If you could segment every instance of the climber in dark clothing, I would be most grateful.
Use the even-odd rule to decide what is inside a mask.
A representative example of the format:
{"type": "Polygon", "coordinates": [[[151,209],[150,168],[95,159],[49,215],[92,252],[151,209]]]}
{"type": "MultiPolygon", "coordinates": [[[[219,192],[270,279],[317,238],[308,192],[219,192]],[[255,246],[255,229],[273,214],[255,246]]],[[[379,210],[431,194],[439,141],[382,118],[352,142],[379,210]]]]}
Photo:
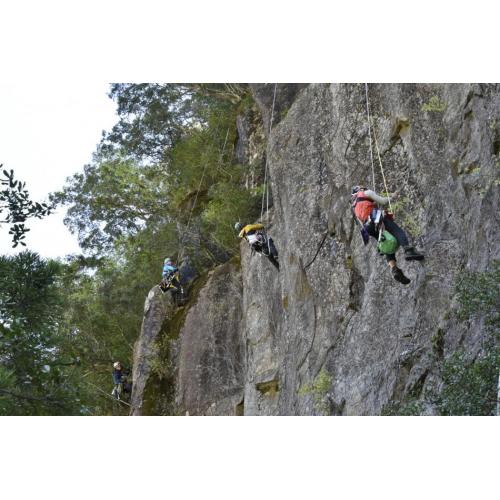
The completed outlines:
{"type": "MultiPolygon", "coordinates": [[[[423,260],[424,256],[416,251],[414,247],[410,245],[406,233],[394,222],[392,214],[384,213],[377,207],[386,205],[390,202],[388,197],[382,197],[378,195],[373,191],[361,186],[355,186],[352,190],[352,206],[354,215],[360,223],[362,227],[362,233],[365,244],[367,243],[368,235],[373,237],[378,240],[380,237],[380,232],[383,228],[396,238],[398,244],[404,248],[405,259],[408,261],[417,260],[423,260]]],[[[401,269],[397,266],[395,253],[387,253],[386,259],[391,269],[394,279],[403,284],[409,284],[410,280],[406,277],[401,269]]]]}
{"type": "Polygon", "coordinates": [[[117,360],[113,365],[113,370],[112,375],[114,387],[111,394],[114,397],[119,400],[123,391],[123,375],[121,363],[117,360]]]}
{"type": "Polygon", "coordinates": [[[275,267],[279,270],[278,253],[271,237],[267,236],[264,225],[258,223],[256,224],[249,224],[245,225],[239,222],[235,223],[235,230],[239,232],[239,238],[244,238],[250,244],[253,251],[260,253],[266,256],[275,267]]]}
{"type": "Polygon", "coordinates": [[[116,361],[113,365],[113,370],[112,375],[114,387],[112,393],[111,393],[116,399],[120,400],[123,393],[130,394],[132,389],[132,384],[128,381],[128,377],[130,374],[130,369],[124,369],[119,361],[116,361]]]}

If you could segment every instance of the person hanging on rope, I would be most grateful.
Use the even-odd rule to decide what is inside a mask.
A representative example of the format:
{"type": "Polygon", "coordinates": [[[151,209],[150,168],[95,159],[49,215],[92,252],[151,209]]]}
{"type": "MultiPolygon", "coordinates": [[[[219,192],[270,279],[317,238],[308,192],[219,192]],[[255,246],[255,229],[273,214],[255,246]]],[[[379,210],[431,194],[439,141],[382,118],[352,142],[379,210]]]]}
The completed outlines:
{"type": "Polygon", "coordinates": [[[267,236],[264,225],[258,223],[245,225],[238,221],[235,225],[235,230],[239,232],[239,238],[244,238],[250,244],[252,251],[260,253],[266,256],[275,267],[279,270],[278,253],[271,237],[267,236]]]}
{"type": "Polygon", "coordinates": [[[113,363],[113,370],[112,375],[114,387],[112,391],[111,395],[120,401],[123,390],[123,375],[121,363],[117,361],[113,363]]]}
{"type": "Polygon", "coordinates": [[[182,288],[181,287],[178,267],[173,263],[173,261],[170,257],[166,257],[164,261],[163,269],[162,274],[162,280],[160,284],[160,287],[163,292],[170,290],[174,292],[182,288]]]}
{"type": "Polygon", "coordinates": [[[130,375],[130,370],[126,369],[124,370],[120,362],[117,361],[113,363],[113,371],[112,375],[114,387],[111,394],[114,397],[119,400],[121,399],[123,393],[129,394],[131,393],[132,385],[128,380],[128,376],[130,375]]]}
{"type": "MultiPolygon", "coordinates": [[[[400,245],[404,248],[404,253],[406,261],[411,261],[416,260],[420,261],[424,259],[424,255],[416,251],[414,247],[410,245],[405,231],[394,222],[392,214],[381,210],[378,206],[384,206],[390,203],[390,198],[377,195],[374,191],[368,189],[362,186],[355,186],[352,190],[352,207],[355,218],[360,222],[363,239],[366,245],[370,235],[379,241],[378,247],[380,252],[385,254],[395,280],[403,284],[409,284],[411,280],[406,277],[401,269],[397,267],[395,252],[400,245]]],[[[397,192],[389,196],[394,199],[397,195],[397,192]]]]}

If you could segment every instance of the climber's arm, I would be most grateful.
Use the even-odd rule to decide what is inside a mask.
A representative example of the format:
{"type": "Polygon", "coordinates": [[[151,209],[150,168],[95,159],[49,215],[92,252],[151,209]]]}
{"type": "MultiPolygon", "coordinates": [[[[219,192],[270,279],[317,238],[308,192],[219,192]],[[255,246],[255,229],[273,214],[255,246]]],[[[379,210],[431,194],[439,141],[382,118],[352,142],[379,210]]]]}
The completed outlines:
{"type": "Polygon", "coordinates": [[[369,198],[370,199],[380,205],[383,206],[387,205],[390,201],[388,197],[382,197],[375,193],[374,191],[370,190],[365,190],[364,193],[365,197],[369,198]]]}

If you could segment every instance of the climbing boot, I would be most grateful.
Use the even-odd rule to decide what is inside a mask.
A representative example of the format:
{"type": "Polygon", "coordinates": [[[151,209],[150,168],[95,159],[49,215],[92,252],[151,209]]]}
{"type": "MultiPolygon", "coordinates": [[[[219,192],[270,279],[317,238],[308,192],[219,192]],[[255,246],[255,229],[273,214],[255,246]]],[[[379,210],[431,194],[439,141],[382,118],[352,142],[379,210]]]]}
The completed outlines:
{"type": "Polygon", "coordinates": [[[424,260],[424,255],[417,252],[414,247],[410,246],[408,246],[404,248],[405,259],[408,261],[416,260],[419,261],[424,260]]]}
{"type": "Polygon", "coordinates": [[[395,280],[403,284],[408,284],[412,281],[406,277],[402,271],[402,270],[396,266],[392,268],[392,273],[395,280]]]}

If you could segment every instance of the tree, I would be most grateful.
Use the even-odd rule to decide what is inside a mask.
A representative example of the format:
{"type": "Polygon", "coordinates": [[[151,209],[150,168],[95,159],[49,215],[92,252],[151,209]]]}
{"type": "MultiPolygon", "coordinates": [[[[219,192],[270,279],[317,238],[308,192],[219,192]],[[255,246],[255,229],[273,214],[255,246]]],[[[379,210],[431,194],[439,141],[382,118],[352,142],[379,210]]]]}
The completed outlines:
{"type": "Polygon", "coordinates": [[[110,132],[104,134],[101,144],[101,151],[108,155],[118,150],[141,161],[161,161],[164,157],[165,151],[173,145],[193,116],[192,101],[192,92],[185,86],[177,84],[125,84],[112,84],[109,96],[117,102],[117,113],[120,119],[110,132]]]}
{"type": "Polygon", "coordinates": [[[100,253],[112,250],[113,243],[125,235],[133,236],[146,227],[162,225],[169,220],[168,206],[170,195],[167,187],[166,176],[161,167],[152,165],[139,167],[134,161],[121,158],[110,159],[100,158],[85,167],[83,173],[75,174],[69,181],[63,191],[52,195],[51,200],[55,203],[70,204],[65,221],[72,233],[77,233],[81,247],[85,250],[100,253]]]}
{"type": "Polygon", "coordinates": [[[73,377],[74,373],[71,369],[78,361],[67,356],[61,347],[64,343],[64,337],[70,332],[60,331],[60,325],[65,304],[64,293],[60,286],[60,278],[63,265],[53,260],[45,261],[33,252],[25,251],[15,256],[0,257],[0,414],[31,415],[74,414],[80,411],[78,385],[73,377]]]}
{"type": "Polygon", "coordinates": [[[474,318],[484,320],[483,341],[481,350],[473,357],[463,349],[458,350],[443,363],[441,370],[443,384],[436,401],[440,413],[444,415],[495,415],[497,408],[497,387],[500,371],[500,260],[492,261],[491,268],[483,272],[465,272],[457,285],[458,299],[460,306],[459,317],[463,320],[474,318]]]}
{"type": "Polygon", "coordinates": [[[60,193],[53,194],[52,201],[70,205],[65,222],[78,237],[81,245],[87,252],[111,254],[117,245],[123,246],[125,239],[153,242],[154,238],[164,240],[163,234],[171,235],[172,224],[177,224],[176,251],[180,253],[192,239],[197,255],[206,255],[210,261],[225,259],[237,247],[237,240],[234,236],[234,217],[246,219],[255,216],[259,197],[259,191],[245,187],[245,169],[233,162],[233,146],[236,140],[236,119],[240,104],[233,102],[241,92],[240,100],[245,91],[242,86],[182,84],[114,84],[110,95],[118,101],[120,122],[102,141],[91,164],[86,166],[82,174],[76,174],[60,193]]]}
{"type": "Polygon", "coordinates": [[[29,192],[25,189],[26,183],[14,179],[14,171],[3,170],[3,175],[0,179],[0,185],[4,187],[0,192],[0,213],[7,212],[4,220],[0,219],[0,223],[11,224],[9,232],[12,236],[13,248],[20,244],[26,247],[25,238],[25,233],[30,230],[24,226],[27,219],[32,217],[41,218],[48,215],[52,212],[53,207],[44,203],[32,202],[29,198],[29,192]]]}
{"type": "Polygon", "coordinates": [[[139,84],[125,83],[116,83],[111,85],[109,96],[116,101],[119,120],[110,132],[104,134],[100,149],[107,154],[118,151],[132,157],[141,162],[157,162],[165,160],[171,147],[191,128],[206,124],[206,111],[223,102],[231,104],[234,108],[249,91],[243,84],[201,84],[143,83],[139,84]]]}

